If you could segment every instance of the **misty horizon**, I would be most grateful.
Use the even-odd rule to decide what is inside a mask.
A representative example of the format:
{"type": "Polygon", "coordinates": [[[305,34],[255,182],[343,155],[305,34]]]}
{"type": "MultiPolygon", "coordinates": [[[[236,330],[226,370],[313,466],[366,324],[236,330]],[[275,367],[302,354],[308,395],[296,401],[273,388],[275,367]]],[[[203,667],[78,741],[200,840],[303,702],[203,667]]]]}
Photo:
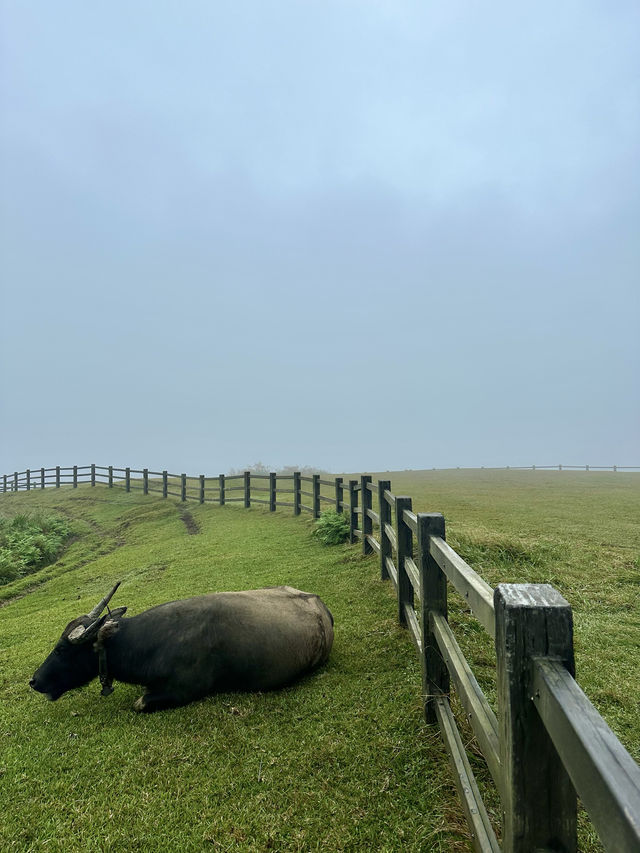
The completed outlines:
{"type": "Polygon", "coordinates": [[[27,5],[6,1],[2,7],[0,306],[2,310],[0,472],[91,461],[216,475],[259,458],[278,469],[298,460],[330,472],[547,464],[630,465],[640,463],[639,210],[640,206],[639,7],[631,2],[476,6],[399,3],[203,3],[92,6],[67,0],[51,5],[38,0],[27,5]]]}

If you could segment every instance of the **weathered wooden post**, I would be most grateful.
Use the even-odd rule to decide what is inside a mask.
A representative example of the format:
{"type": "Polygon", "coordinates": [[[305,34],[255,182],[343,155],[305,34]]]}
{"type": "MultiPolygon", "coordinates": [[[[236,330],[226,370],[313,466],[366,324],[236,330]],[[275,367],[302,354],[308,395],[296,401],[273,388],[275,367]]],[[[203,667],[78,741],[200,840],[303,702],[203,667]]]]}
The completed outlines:
{"type": "Polygon", "coordinates": [[[17,492],[18,490],[18,471],[14,472],[14,491],[17,492]]]}
{"type": "Polygon", "coordinates": [[[555,849],[571,853],[576,850],[576,792],[532,701],[532,656],[552,656],[560,660],[570,673],[574,674],[572,615],[569,603],[549,584],[499,584],[494,593],[496,627],[497,679],[500,756],[502,778],[503,836],[503,853],[523,853],[540,849],[555,849]]]}
{"type": "Polygon", "coordinates": [[[343,511],[343,496],[344,492],[343,485],[343,477],[335,477],[335,512],[341,514],[343,511]]]}
{"type": "Polygon", "coordinates": [[[225,504],[225,475],[220,473],[219,478],[219,501],[221,507],[225,504]]]}
{"type": "Polygon", "coordinates": [[[162,476],[162,495],[163,499],[166,499],[168,495],[168,471],[163,469],[162,476]]]}
{"type": "Polygon", "coordinates": [[[350,544],[354,544],[356,537],[355,532],[358,528],[358,520],[357,515],[358,503],[357,480],[348,480],[349,506],[349,540],[350,544]]]}
{"type": "Polygon", "coordinates": [[[41,489],[45,489],[45,470],[43,466],[40,470],[41,482],[41,489]]]}
{"type": "Polygon", "coordinates": [[[94,463],[92,463],[91,466],[90,474],[90,478],[91,486],[95,488],[96,482],[96,467],[94,463]]]}
{"type": "Polygon", "coordinates": [[[398,619],[401,624],[406,625],[407,621],[404,609],[406,603],[413,606],[414,598],[413,587],[406,571],[405,558],[412,557],[413,551],[412,544],[412,532],[403,517],[404,509],[411,511],[412,507],[412,498],[405,496],[396,497],[396,507],[397,566],[398,582],[397,589],[398,619]]]}
{"type": "Polygon", "coordinates": [[[56,466],[55,473],[55,486],[56,488],[60,488],[61,481],[61,477],[60,466],[56,466]]]}
{"type": "Polygon", "coordinates": [[[73,465],[73,488],[77,488],[78,482],[78,469],[77,465],[73,465]]]}
{"type": "Polygon", "coordinates": [[[244,507],[248,509],[251,505],[251,471],[245,471],[243,477],[244,475],[244,507]]]}
{"type": "Polygon", "coordinates": [[[373,533],[373,521],[368,512],[372,507],[372,493],[368,487],[372,479],[371,475],[361,475],[360,481],[362,520],[362,551],[363,555],[371,553],[373,549],[367,537],[373,533]]]}
{"type": "Polygon", "coordinates": [[[617,467],[619,466],[615,465],[613,467],[613,472],[617,472],[617,467]]]}
{"type": "Polygon", "coordinates": [[[204,505],[205,499],[205,476],[201,473],[199,482],[200,482],[199,502],[204,505]]]}
{"type": "Polygon", "coordinates": [[[320,516],[320,475],[315,473],[312,477],[313,508],[313,518],[317,520],[320,516]]]}
{"type": "Polygon", "coordinates": [[[294,511],[294,515],[300,515],[301,511],[301,472],[293,472],[293,495],[294,511]]]}
{"type": "Polygon", "coordinates": [[[3,492],[6,493],[7,491],[7,476],[5,473],[3,476],[3,492]]]}
{"type": "Polygon", "coordinates": [[[109,488],[113,488],[113,466],[111,465],[109,466],[108,467],[108,486],[109,488]]]}
{"type": "Polygon", "coordinates": [[[422,682],[425,717],[428,723],[438,723],[434,700],[440,694],[448,695],[450,688],[450,678],[448,668],[443,660],[434,635],[431,614],[447,619],[447,579],[430,552],[430,536],[436,536],[445,539],[445,519],[440,513],[418,513],[417,518],[417,539],[416,546],[420,576],[421,622],[423,643],[422,648],[422,682]]]}
{"type": "Polygon", "coordinates": [[[187,490],[186,481],[186,474],[182,472],[181,477],[181,499],[184,503],[187,499],[186,488],[187,490]]]}
{"type": "Polygon", "coordinates": [[[147,468],[143,468],[143,493],[144,495],[148,495],[148,473],[149,473],[147,468]]]}
{"type": "Polygon", "coordinates": [[[31,475],[30,469],[26,469],[26,490],[30,490],[31,487],[30,482],[30,473],[31,475]]]}
{"type": "Polygon", "coordinates": [[[276,472],[270,472],[269,477],[269,509],[272,513],[276,511],[277,499],[277,476],[276,472]]]}
{"type": "Polygon", "coordinates": [[[125,488],[126,492],[130,492],[130,468],[126,466],[125,471],[125,488]]]}

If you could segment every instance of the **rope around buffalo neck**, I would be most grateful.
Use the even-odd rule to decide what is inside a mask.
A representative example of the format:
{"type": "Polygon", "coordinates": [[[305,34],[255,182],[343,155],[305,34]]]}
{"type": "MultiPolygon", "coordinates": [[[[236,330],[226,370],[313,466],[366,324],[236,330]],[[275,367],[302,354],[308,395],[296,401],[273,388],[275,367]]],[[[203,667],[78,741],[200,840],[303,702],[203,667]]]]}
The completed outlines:
{"type": "Polygon", "coordinates": [[[107,696],[114,692],[112,684],[113,679],[109,676],[108,672],[106,650],[103,644],[101,643],[98,649],[99,678],[102,686],[101,695],[103,696],[107,696]]]}

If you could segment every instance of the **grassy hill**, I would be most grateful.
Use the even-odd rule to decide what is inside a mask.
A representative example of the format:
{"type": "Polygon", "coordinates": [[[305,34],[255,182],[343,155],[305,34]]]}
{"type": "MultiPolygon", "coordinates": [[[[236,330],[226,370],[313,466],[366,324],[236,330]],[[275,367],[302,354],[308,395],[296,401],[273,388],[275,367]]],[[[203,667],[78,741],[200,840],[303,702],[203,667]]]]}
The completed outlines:
{"type": "Polygon", "coordinates": [[[43,570],[44,584],[37,574],[4,588],[3,596],[22,595],[0,609],[0,731],[4,747],[0,762],[4,806],[0,829],[0,849],[21,851],[196,850],[290,850],[397,849],[398,839],[406,839],[406,849],[467,849],[466,835],[438,734],[426,732],[419,714],[419,672],[406,635],[395,623],[390,590],[376,579],[375,567],[345,545],[330,550],[311,540],[309,520],[233,507],[199,506],[86,486],[1,497],[0,513],[40,508],[69,517],[77,538],[58,562],[43,570]],[[28,680],[69,620],[91,608],[118,578],[123,581],[113,605],[128,604],[130,615],[163,601],[211,591],[287,583],[320,594],[334,613],[337,637],[329,666],[292,688],[273,694],[228,694],[149,717],[131,711],[138,688],[116,683],[113,696],[101,698],[97,681],[52,703],[28,689],[28,680]]]}
{"type": "Polygon", "coordinates": [[[373,479],[391,479],[394,493],[412,495],[414,511],[440,511],[446,516],[448,542],[493,586],[500,582],[551,583],[572,605],[574,616],[577,680],[636,760],[640,762],[640,666],[638,662],[640,643],[640,474],[485,470],[451,470],[377,473],[373,479]]]}
{"type": "MultiPolygon", "coordinates": [[[[0,827],[0,849],[21,851],[190,850],[467,850],[470,843],[439,735],[424,725],[420,714],[420,674],[408,635],[396,625],[391,587],[379,581],[375,558],[362,558],[354,547],[325,548],[311,538],[311,520],[251,508],[203,506],[97,487],[82,486],[0,496],[0,515],[39,511],[67,517],[76,537],[57,562],[0,590],[0,730],[4,747],[0,762],[4,809],[0,827]],[[97,681],[50,704],[26,684],[69,620],[91,608],[117,579],[123,582],[113,605],[128,605],[130,615],[163,601],[207,592],[287,583],[320,594],[335,615],[336,639],[329,666],[292,688],[272,694],[227,694],[149,717],[131,711],[138,688],[116,683],[113,696],[101,698],[97,681]]],[[[449,541],[489,580],[551,581],[575,607],[578,680],[628,749],[638,758],[640,739],[637,649],[640,645],[638,610],[640,476],[529,472],[404,472],[391,475],[394,492],[413,495],[415,509],[445,512],[449,541]]],[[[462,628],[463,643],[489,696],[492,690],[492,653],[453,598],[450,619],[462,628]]],[[[600,850],[586,821],[581,821],[581,850],[600,850]]],[[[473,761],[493,810],[498,805],[480,761],[473,761]]]]}

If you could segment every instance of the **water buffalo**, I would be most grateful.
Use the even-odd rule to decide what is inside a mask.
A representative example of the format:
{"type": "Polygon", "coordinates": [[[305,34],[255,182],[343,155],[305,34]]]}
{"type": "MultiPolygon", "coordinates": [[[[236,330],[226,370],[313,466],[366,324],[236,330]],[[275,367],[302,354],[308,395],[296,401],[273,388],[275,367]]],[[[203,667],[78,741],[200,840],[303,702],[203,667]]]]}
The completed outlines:
{"type": "Polygon", "coordinates": [[[123,618],[126,606],[108,611],[108,604],[120,583],[88,613],[70,622],[53,650],[29,681],[31,687],[55,700],[69,690],[86,684],[99,675],[104,696],[112,693],[112,679],[146,686],[146,691],[135,703],[134,710],[148,712],[180,706],[220,691],[263,691],[285,686],[327,660],[333,643],[333,617],[319,597],[287,586],[211,594],[161,604],[130,618],[123,618]]]}

